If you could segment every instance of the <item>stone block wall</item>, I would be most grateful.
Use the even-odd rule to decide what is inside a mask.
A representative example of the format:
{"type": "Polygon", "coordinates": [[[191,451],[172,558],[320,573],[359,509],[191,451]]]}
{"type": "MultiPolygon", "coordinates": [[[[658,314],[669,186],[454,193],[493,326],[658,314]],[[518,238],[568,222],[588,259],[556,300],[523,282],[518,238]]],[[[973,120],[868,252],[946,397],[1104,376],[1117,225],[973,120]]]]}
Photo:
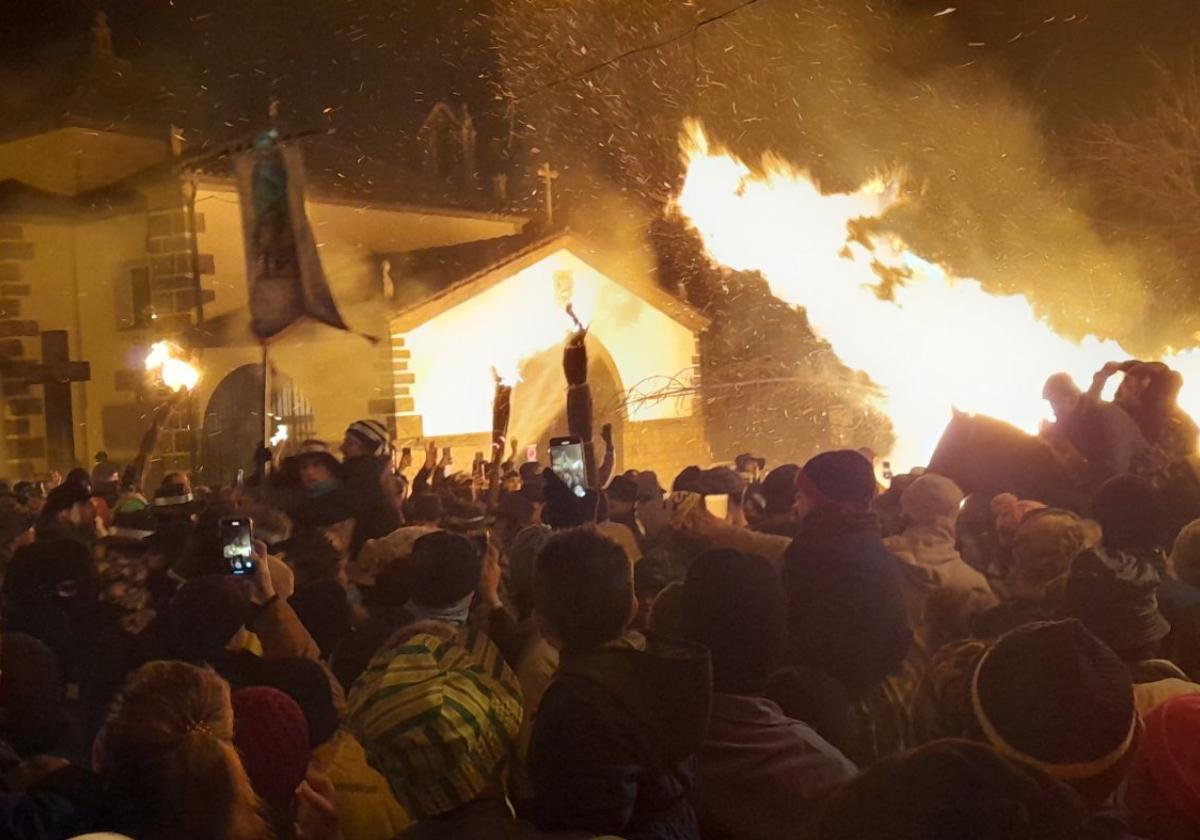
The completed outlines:
{"type": "Polygon", "coordinates": [[[0,476],[10,479],[30,478],[45,469],[44,409],[40,386],[30,385],[24,380],[29,367],[37,363],[40,355],[39,324],[35,321],[22,318],[23,304],[30,294],[33,278],[28,268],[34,256],[34,243],[27,240],[21,224],[0,221],[0,390],[3,396],[4,439],[2,448],[4,463],[0,465],[0,476]]]}
{"type": "Polygon", "coordinates": [[[620,453],[618,466],[622,469],[655,470],[663,487],[668,488],[674,477],[686,467],[694,464],[705,468],[712,460],[712,453],[704,432],[703,422],[701,416],[625,423],[623,430],[624,451],[620,453]]]}

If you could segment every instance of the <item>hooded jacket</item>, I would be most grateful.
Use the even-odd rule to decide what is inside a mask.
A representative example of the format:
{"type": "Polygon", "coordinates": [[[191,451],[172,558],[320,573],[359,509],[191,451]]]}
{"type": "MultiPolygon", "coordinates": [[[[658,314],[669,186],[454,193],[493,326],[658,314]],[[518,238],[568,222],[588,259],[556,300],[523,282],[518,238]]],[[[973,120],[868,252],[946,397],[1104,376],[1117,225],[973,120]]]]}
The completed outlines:
{"type": "Polygon", "coordinates": [[[897,671],[909,651],[911,635],[896,561],[882,541],[876,517],[869,512],[829,505],[813,509],[804,520],[802,531],[786,551],[782,575],[789,603],[790,664],[815,668],[837,679],[853,697],[860,697],[897,671]]]}
{"type": "Polygon", "coordinates": [[[968,636],[970,617],[998,603],[985,577],[968,565],[956,549],[955,528],[962,493],[952,481],[935,474],[925,474],[905,490],[901,502],[905,519],[911,524],[900,534],[883,541],[898,562],[901,589],[909,622],[913,632],[913,657],[919,664],[947,643],[968,636]]]}
{"type": "Polygon", "coordinates": [[[692,786],[696,753],[704,741],[711,703],[711,667],[707,652],[697,645],[655,638],[641,651],[623,640],[585,653],[564,653],[558,673],[543,697],[533,727],[528,767],[534,791],[529,815],[542,831],[569,830],[616,835],[632,840],[699,840],[696,818],[688,799],[692,786]]]}

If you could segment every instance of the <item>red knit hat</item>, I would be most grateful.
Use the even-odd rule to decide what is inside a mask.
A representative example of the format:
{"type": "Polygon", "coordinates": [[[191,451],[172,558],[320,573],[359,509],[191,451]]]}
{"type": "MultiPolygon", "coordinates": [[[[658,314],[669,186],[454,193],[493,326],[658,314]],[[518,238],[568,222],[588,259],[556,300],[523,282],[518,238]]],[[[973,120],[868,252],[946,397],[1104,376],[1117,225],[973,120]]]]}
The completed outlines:
{"type": "Polygon", "coordinates": [[[273,688],[259,686],[243,689],[232,695],[235,726],[234,741],[254,790],[270,806],[277,819],[288,819],[295,790],[306,777],[310,754],[308,728],[303,711],[286,693],[273,688]]]}
{"type": "Polygon", "coordinates": [[[1187,694],[1172,698],[1156,706],[1143,718],[1144,730],[1134,768],[1145,773],[1153,782],[1160,796],[1182,815],[1193,821],[1200,821],[1200,694],[1187,694]]]}

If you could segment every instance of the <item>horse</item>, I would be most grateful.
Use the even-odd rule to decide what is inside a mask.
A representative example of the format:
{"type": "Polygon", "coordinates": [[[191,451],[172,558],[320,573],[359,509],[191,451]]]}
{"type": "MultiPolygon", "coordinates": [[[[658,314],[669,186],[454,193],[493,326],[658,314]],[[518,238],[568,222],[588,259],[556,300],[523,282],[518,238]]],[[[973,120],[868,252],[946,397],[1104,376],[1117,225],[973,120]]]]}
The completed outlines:
{"type": "Polygon", "coordinates": [[[1046,441],[998,419],[982,415],[974,415],[956,410],[942,436],[928,465],[929,470],[951,479],[968,495],[976,493],[992,496],[1007,492],[1020,498],[1040,500],[1050,506],[1086,513],[1087,497],[1071,477],[1065,462],[1046,441]]]}

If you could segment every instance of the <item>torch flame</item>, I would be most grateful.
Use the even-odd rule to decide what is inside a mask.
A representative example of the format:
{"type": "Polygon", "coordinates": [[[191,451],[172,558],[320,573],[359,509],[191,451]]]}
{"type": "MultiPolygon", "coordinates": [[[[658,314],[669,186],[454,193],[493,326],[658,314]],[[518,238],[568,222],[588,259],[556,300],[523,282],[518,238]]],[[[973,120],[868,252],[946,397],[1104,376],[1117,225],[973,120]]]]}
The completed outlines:
{"type": "MultiPolygon", "coordinates": [[[[846,364],[867,373],[883,390],[882,394],[863,398],[891,419],[897,442],[891,458],[900,467],[926,464],[954,408],[998,417],[1033,433],[1049,411],[1040,394],[1044,380],[1054,372],[1068,371],[1084,389],[1104,362],[1132,358],[1117,342],[1089,336],[1077,343],[1056,333],[1023,295],[992,295],[973,279],[957,278],[911,251],[895,237],[853,234],[854,223],[881,217],[897,201],[895,186],[886,179],[873,181],[852,193],[823,193],[809,175],[770,155],[763,159],[760,175],[729,154],[711,150],[701,126],[689,121],[682,142],[687,173],[675,205],[699,232],[711,259],[735,270],[761,272],[776,297],[805,308],[811,325],[846,364]]],[[[1167,364],[1200,381],[1200,349],[1163,357],[1167,364]]],[[[1193,413],[1200,407],[1200,387],[1192,385],[1179,402],[1193,413]]]]}
{"type": "Polygon", "coordinates": [[[158,371],[163,384],[175,393],[183,389],[193,390],[200,379],[199,370],[179,356],[182,351],[169,341],[160,341],[153,344],[145,360],[145,370],[150,371],[158,371]]]}

